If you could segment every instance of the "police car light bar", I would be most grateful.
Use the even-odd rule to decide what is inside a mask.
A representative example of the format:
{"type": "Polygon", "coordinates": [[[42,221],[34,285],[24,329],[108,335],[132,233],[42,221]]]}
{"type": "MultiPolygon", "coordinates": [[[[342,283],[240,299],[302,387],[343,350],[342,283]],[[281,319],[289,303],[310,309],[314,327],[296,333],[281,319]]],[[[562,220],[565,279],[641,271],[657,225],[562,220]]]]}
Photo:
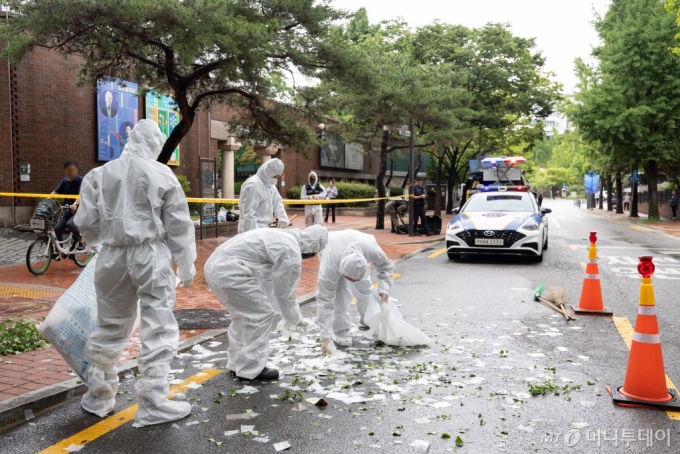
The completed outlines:
{"type": "Polygon", "coordinates": [[[481,192],[505,192],[509,191],[524,192],[530,192],[530,186],[522,186],[518,185],[516,186],[484,186],[481,188],[481,192]]]}
{"type": "Polygon", "coordinates": [[[527,160],[523,157],[507,157],[503,156],[498,158],[484,158],[481,162],[482,164],[491,165],[497,165],[503,163],[510,165],[519,164],[525,164],[527,160]]]}

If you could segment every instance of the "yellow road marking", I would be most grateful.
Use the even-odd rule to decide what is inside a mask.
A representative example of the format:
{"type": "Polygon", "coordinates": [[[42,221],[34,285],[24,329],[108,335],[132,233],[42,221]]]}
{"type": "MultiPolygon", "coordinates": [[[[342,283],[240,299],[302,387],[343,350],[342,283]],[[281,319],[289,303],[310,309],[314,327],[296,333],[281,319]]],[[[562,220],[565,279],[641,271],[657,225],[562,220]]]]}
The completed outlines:
{"type": "MultiPolygon", "coordinates": [[[[393,279],[396,279],[402,276],[402,275],[398,273],[394,273],[393,275],[393,279]]],[[[356,298],[353,298],[352,301],[350,301],[349,305],[353,305],[357,302],[356,298]]],[[[372,287],[377,289],[379,287],[378,283],[374,283],[372,287]]]]}
{"type": "Polygon", "coordinates": [[[442,249],[435,252],[428,256],[429,259],[435,258],[442,254],[446,252],[447,250],[446,248],[442,248],[442,249]]]}
{"type": "MultiPolygon", "coordinates": [[[[612,319],[619,333],[629,350],[631,347],[634,331],[633,327],[628,319],[624,317],[620,317],[612,316],[612,319]]],[[[680,420],[680,412],[668,411],[666,413],[671,420],[680,420]]],[[[668,376],[666,374],[666,386],[678,392],[677,388],[668,376]]]]}
{"type": "Polygon", "coordinates": [[[62,292],[39,290],[21,287],[0,285],[0,298],[5,298],[18,297],[36,299],[45,296],[56,295],[60,295],[62,292]]]}
{"type": "MultiPolygon", "coordinates": [[[[139,405],[135,404],[127,408],[76,434],[57,443],[40,452],[39,454],[63,454],[66,448],[72,444],[85,445],[108,433],[117,428],[134,419],[138,406],[139,405]]],[[[183,383],[171,387],[168,398],[172,399],[176,394],[185,392],[191,389],[188,385],[192,383],[200,384],[222,373],[222,370],[210,369],[201,372],[186,379],[183,383]]]]}
{"type": "Polygon", "coordinates": [[[570,249],[574,251],[577,251],[578,250],[578,246],[574,245],[570,245],[570,249]]]}
{"type": "Polygon", "coordinates": [[[643,232],[647,231],[645,229],[638,226],[636,226],[630,225],[632,226],[629,226],[630,228],[643,232]]]}
{"type": "Polygon", "coordinates": [[[552,218],[548,218],[549,220],[549,222],[551,222],[555,224],[555,227],[560,228],[561,228],[561,226],[556,219],[552,218]]]}

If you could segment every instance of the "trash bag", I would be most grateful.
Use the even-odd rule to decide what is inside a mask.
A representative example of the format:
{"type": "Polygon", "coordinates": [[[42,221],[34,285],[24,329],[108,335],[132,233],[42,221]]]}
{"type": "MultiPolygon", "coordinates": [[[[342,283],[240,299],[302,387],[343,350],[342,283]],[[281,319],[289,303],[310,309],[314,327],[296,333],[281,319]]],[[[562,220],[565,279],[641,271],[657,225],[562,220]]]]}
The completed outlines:
{"type": "Polygon", "coordinates": [[[406,322],[391,300],[387,305],[382,305],[373,299],[368,308],[364,317],[364,321],[370,328],[366,336],[391,346],[405,347],[410,346],[427,345],[431,343],[432,339],[427,336],[421,331],[406,322]],[[376,313],[376,304],[380,310],[376,313]]]}
{"type": "Polygon", "coordinates": [[[45,199],[40,202],[36,208],[33,216],[34,218],[52,222],[55,222],[60,215],[61,217],[61,206],[56,200],[52,199],[45,199]]]}
{"type": "Polygon", "coordinates": [[[225,207],[221,207],[218,213],[218,221],[221,222],[226,222],[227,220],[228,211],[225,207]]]}
{"type": "Polygon", "coordinates": [[[227,221],[232,222],[238,222],[240,217],[239,215],[232,212],[228,212],[227,215],[227,221]]]}

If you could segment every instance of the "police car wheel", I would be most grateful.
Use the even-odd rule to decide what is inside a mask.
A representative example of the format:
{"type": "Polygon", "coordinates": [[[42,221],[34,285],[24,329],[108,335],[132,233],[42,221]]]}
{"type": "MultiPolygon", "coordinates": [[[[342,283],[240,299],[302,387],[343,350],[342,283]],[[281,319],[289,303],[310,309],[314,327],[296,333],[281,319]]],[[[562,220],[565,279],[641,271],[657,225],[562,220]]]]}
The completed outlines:
{"type": "Polygon", "coordinates": [[[547,234],[546,236],[544,245],[543,250],[548,250],[549,240],[547,234]]]}

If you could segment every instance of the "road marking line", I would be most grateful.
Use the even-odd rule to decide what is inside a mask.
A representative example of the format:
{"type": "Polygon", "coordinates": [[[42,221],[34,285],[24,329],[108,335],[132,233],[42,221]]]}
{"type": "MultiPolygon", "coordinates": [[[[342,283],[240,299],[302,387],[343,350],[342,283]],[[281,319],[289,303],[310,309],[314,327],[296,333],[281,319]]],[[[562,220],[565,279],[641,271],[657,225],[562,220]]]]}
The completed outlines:
{"type": "Polygon", "coordinates": [[[647,230],[638,226],[636,226],[630,225],[629,227],[633,229],[639,231],[644,232],[647,230]]]}
{"type": "Polygon", "coordinates": [[[429,259],[435,258],[444,253],[447,251],[447,248],[442,248],[442,249],[435,252],[428,256],[429,259]]]}
{"type": "MultiPolygon", "coordinates": [[[[627,318],[623,317],[612,316],[612,319],[619,333],[627,347],[630,351],[634,333],[634,329],[630,322],[627,318]]],[[[666,413],[671,420],[680,420],[680,412],[668,411],[666,413]]],[[[678,392],[678,389],[667,375],[665,375],[666,379],[666,386],[678,392]]]]}
{"type": "Polygon", "coordinates": [[[570,245],[570,249],[574,251],[577,251],[578,250],[578,246],[574,245],[570,245]]]}
{"type": "MultiPolygon", "coordinates": [[[[393,274],[393,279],[396,279],[402,276],[402,274],[396,273],[393,274]]],[[[357,302],[356,298],[353,298],[352,301],[350,301],[349,305],[353,305],[357,302]]],[[[377,289],[379,287],[378,283],[374,283],[373,286],[373,288],[377,289]]]]}
{"type": "Polygon", "coordinates": [[[560,228],[561,228],[561,226],[557,221],[555,218],[548,218],[550,223],[551,220],[555,225],[555,227],[560,228]]]}
{"type": "MultiPolygon", "coordinates": [[[[39,454],[63,454],[66,448],[72,444],[85,445],[121,426],[134,419],[139,404],[135,404],[85,429],[80,432],[53,445],[40,452],[39,454]]],[[[168,398],[171,399],[177,394],[185,392],[191,389],[187,386],[192,383],[199,384],[209,380],[222,373],[222,370],[208,369],[188,378],[183,383],[171,387],[168,398]]]]}

